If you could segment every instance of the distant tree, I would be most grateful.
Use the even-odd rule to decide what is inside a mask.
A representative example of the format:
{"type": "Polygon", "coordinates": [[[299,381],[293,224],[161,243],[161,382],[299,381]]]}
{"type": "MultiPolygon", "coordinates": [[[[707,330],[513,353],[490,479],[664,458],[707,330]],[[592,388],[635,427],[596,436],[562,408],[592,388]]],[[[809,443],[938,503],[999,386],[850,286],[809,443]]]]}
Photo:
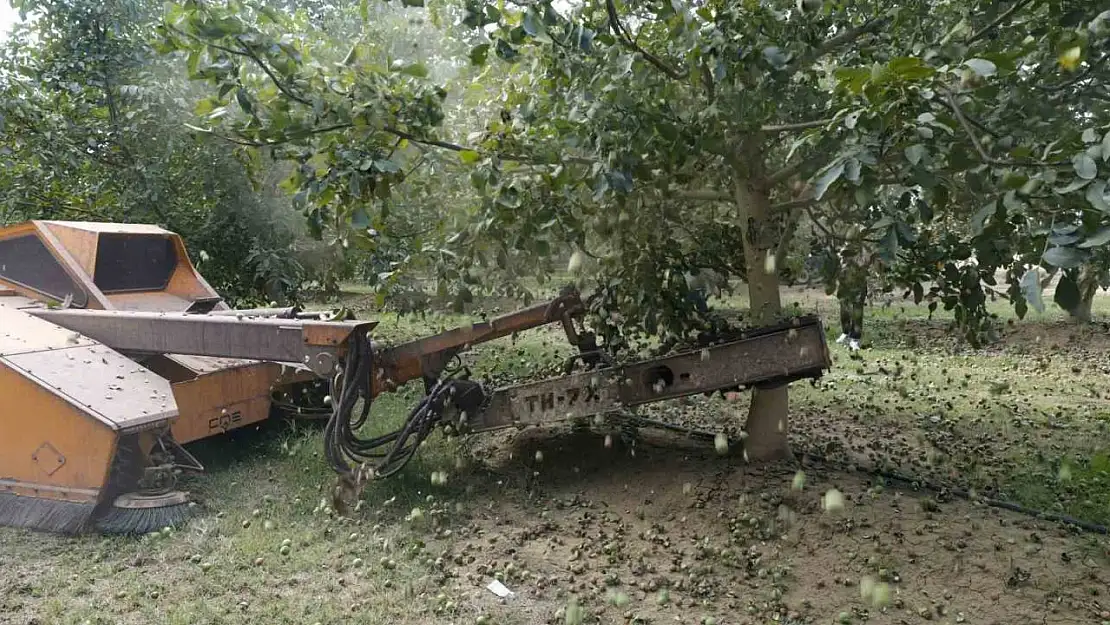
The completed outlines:
{"type": "Polygon", "coordinates": [[[191,110],[191,101],[200,96],[169,60],[154,53],[148,42],[161,15],[161,3],[133,0],[26,0],[12,4],[34,16],[6,42],[0,72],[0,216],[5,224],[34,218],[156,223],[182,234],[197,262],[213,285],[233,300],[249,297],[256,302],[294,293],[301,280],[289,260],[263,267],[254,261],[268,250],[288,250],[296,225],[280,215],[289,202],[281,193],[257,193],[232,145],[200,141],[178,121],[191,110]]]}

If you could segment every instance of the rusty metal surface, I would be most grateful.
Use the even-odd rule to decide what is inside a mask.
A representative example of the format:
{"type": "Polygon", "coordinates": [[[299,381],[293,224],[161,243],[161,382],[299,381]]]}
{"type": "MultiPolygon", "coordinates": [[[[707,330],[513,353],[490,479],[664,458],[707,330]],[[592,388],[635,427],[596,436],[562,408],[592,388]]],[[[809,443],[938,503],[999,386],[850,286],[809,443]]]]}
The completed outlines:
{"type": "Polygon", "coordinates": [[[7,493],[23,496],[37,498],[44,497],[54,499],[79,502],[95,502],[98,498],[100,489],[87,489],[64,486],[55,486],[39,482],[30,482],[8,479],[0,479],[0,494],[7,493]]]}
{"type": "Polygon", "coordinates": [[[819,376],[832,365],[823,330],[819,322],[812,320],[745,339],[697,350],[623,366],[584,372],[564,377],[501,389],[494,393],[486,410],[468,423],[471,430],[480,431],[515,425],[535,425],[611,412],[622,408],[717,390],[751,386],[784,384],[796,379],[819,376]]]}
{"type": "Polygon", "coordinates": [[[94,344],[51,350],[14,354],[0,358],[4,364],[86,412],[116,430],[130,429],[177,417],[177,407],[169,382],[154,374],[123,355],[102,345],[94,344]]]}
{"type": "Polygon", "coordinates": [[[32,300],[19,296],[5,296],[0,299],[0,356],[5,356],[29,352],[95,345],[95,341],[32,315],[26,311],[38,305],[32,300]]]}
{"type": "Polygon", "coordinates": [[[431,336],[392,346],[374,345],[377,368],[373,382],[373,395],[392,390],[410,381],[426,375],[436,375],[438,371],[425,368],[425,364],[440,363],[473,345],[490,341],[558,321],[580,313],[584,307],[577,292],[567,291],[555,299],[485,321],[459,327],[431,336]]]}
{"type": "Polygon", "coordinates": [[[309,340],[334,340],[338,334],[348,335],[357,328],[374,328],[376,322],[326,322],[256,318],[121,311],[43,310],[30,311],[36,316],[85,335],[122,352],[135,353],[178,354],[303,363],[319,375],[329,375],[335,370],[344,349],[342,345],[309,344],[309,340]]]}

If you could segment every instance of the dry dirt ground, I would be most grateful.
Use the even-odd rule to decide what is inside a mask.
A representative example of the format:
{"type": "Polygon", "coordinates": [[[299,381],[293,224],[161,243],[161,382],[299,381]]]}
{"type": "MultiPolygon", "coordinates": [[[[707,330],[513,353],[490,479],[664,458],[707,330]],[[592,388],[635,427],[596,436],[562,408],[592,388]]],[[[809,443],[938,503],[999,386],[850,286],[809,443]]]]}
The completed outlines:
{"type": "MultiPolygon", "coordinates": [[[[59,537],[0,529],[0,624],[275,624],[450,623],[454,624],[701,623],[768,625],[859,623],[1077,624],[1110,625],[1110,541],[1107,537],[849,469],[847,464],[885,468],[1105,524],[1110,521],[1110,471],[1098,464],[1110,449],[1110,395],[1106,389],[1110,336],[1102,326],[1080,328],[1048,317],[1015,324],[1002,345],[976,353],[962,348],[918,310],[872,310],[866,349],[856,358],[835,347],[835,367],[817,387],[794,384],[792,433],[797,459],[759,468],[745,463],[735,447],[723,456],[709,443],[647,433],[633,443],[617,430],[554,428],[488,436],[461,444],[432,441],[400,478],[368,488],[362,508],[348,520],[330,515],[320,502],[333,481],[319,453],[319,430],[282,424],[197,447],[211,474],[188,484],[204,501],[200,516],[184,528],[144,538],[59,537]],[[867,578],[890,593],[880,606],[863,596],[861,582],[867,578]],[[821,503],[830,488],[843,494],[843,509],[825,509],[821,503]],[[485,587],[496,578],[515,594],[500,599],[485,587]],[[447,486],[433,486],[427,478],[432,471],[449,472],[447,486]]],[[[746,403],[701,398],[649,412],[702,429],[735,432],[746,403]]],[[[525,365],[552,355],[557,335],[540,332],[535,339],[475,350],[474,363],[527,378],[525,365]]],[[[412,392],[377,401],[375,412],[393,420],[416,400],[412,392]]],[[[831,303],[810,293],[795,297],[836,325],[831,303]]],[[[403,329],[414,336],[453,320],[439,318],[403,329]]]]}
{"type": "Polygon", "coordinates": [[[962,501],[939,502],[935,498],[818,465],[751,468],[735,457],[724,460],[705,449],[687,452],[639,446],[634,457],[620,444],[606,450],[603,437],[587,433],[520,440],[513,447],[516,460],[499,467],[506,481],[539,469],[528,504],[515,497],[495,498],[475,513],[478,528],[457,549],[466,564],[452,572],[452,585],[477,605],[486,604],[495,618],[524,622],[563,622],[557,613],[569,594],[583,597],[604,623],[640,619],[647,622],[787,623],[873,622],[878,623],[1100,623],[1110,605],[1107,542],[1024,516],[962,501]],[[880,611],[861,598],[859,583],[866,576],[888,581],[892,589],[891,604],[880,611]],[[520,595],[500,602],[482,588],[492,573],[513,570],[506,583],[520,595]],[[845,494],[846,506],[838,513],[821,509],[822,495],[832,487],[845,494]],[[806,476],[802,490],[793,488],[797,469],[806,476]],[[542,464],[533,461],[537,450],[543,452],[542,464]]]}

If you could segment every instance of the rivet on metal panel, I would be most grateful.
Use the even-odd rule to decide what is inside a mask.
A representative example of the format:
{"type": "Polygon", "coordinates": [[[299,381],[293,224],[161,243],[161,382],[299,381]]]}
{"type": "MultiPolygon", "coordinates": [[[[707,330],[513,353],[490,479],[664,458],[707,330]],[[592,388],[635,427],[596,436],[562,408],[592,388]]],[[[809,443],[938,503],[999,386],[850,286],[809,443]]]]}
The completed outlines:
{"type": "Polygon", "coordinates": [[[52,475],[60,469],[65,463],[65,457],[52,445],[48,442],[45,442],[32,453],[31,457],[47,475],[52,475]]]}

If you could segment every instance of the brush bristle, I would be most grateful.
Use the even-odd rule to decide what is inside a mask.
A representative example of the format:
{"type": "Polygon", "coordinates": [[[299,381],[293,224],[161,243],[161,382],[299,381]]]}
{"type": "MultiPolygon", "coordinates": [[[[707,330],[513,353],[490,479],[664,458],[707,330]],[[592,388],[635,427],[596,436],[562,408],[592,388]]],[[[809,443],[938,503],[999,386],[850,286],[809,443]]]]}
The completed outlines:
{"type": "Polygon", "coordinates": [[[130,535],[143,534],[159,531],[166,527],[176,528],[187,522],[194,514],[195,506],[188,504],[179,504],[152,508],[122,508],[114,506],[109,508],[95,520],[96,527],[101,533],[130,535]]]}
{"type": "Polygon", "coordinates": [[[0,526],[18,527],[65,534],[76,534],[86,529],[90,519],[96,508],[96,503],[80,503],[25,496],[8,493],[0,493],[0,526]]]}

